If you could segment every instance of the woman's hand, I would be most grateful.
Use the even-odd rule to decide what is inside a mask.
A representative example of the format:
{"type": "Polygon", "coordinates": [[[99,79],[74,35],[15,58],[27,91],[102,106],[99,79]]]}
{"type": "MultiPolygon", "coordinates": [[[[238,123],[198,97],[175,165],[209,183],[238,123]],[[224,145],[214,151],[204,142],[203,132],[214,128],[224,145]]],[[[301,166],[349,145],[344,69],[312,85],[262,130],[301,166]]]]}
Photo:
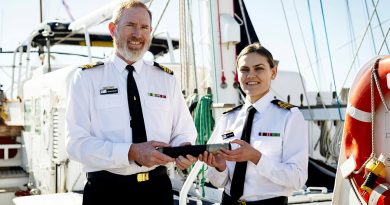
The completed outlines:
{"type": "Polygon", "coordinates": [[[219,153],[215,155],[206,151],[203,154],[199,155],[198,159],[201,161],[205,162],[208,166],[214,167],[219,171],[221,172],[225,170],[226,168],[226,162],[219,153]]]}

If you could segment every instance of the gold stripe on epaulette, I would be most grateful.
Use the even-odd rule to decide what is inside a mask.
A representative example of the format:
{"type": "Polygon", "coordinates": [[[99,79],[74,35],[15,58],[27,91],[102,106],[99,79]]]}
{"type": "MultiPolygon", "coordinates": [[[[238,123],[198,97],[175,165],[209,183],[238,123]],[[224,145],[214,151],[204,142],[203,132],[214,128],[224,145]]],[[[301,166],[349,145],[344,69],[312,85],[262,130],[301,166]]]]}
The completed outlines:
{"type": "Polygon", "coordinates": [[[279,100],[276,99],[270,102],[276,105],[281,108],[289,110],[294,107],[297,107],[289,103],[279,100]]]}
{"type": "Polygon", "coordinates": [[[159,68],[165,72],[171,75],[175,74],[174,73],[172,70],[167,67],[164,66],[155,62],[154,61],[154,66],[158,67],[159,68]]]}
{"type": "Polygon", "coordinates": [[[104,65],[104,62],[100,61],[97,61],[97,62],[89,64],[85,64],[79,67],[83,69],[81,70],[89,69],[97,67],[101,65],[104,65]]]}
{"type": "Polygon", "coordinates": [[[241,104],[239,105],[224,112],[222,113],[225,114],[226,114],[234,111],[241,108],[243,105],[244,104],[241,104]]]}

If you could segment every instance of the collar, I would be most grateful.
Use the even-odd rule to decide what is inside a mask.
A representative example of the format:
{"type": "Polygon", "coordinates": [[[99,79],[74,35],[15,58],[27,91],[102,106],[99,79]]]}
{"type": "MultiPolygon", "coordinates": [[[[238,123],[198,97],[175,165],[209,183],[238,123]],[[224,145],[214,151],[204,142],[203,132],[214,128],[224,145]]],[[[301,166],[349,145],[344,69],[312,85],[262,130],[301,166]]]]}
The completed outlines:
{"type": "MultiPolygon", "coordinates": [[[[114,53],[111,57],[112,61],[114,64],[117,70],[121,73],[122,73],[127,69],[125,69],[128,64],[122,59],[115,54],[114,53]]],[[[143,70],[142,67],[143,69],[144,62],[142,58],[132,64],[135,69],[135,72],[139,74],[141,74],[143,70]]]]}
{"type": "Polygon", "coordinates": [[[262,113],[264,112],[269,105],[273,99],[274,94],[272,93],[274,92],[270,91],[268,93],[258,100],[253,104],[250,101],[246,100],[245,101],[245,105],[244,103],[243,109],[245,110],[249,109],[247,108],[252,105],[256,110],[257,112],[262,113]]]}

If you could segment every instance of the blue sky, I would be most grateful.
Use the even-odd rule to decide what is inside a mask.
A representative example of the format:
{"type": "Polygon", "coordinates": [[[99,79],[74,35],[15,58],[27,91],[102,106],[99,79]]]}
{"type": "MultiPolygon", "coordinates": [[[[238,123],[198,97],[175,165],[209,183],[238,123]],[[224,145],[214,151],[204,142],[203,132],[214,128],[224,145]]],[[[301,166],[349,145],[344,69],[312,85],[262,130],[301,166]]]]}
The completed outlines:
{"type": "MultiPolygon", "coordinates": [[[[319,61],[312,72],[309,63],[316,64],[315,59],[311,25],[308,9],[307,0],[287,0],[283,1],[296,52],[298,64],[296,62],[280,0],[245,0],[248,10],[261,43],[271,51],[276,59],[280,59],[280,69],[298,71],[298,66],[308,83],[312,86],[308,89],[314,89],[314,78],[322,80],[322,89],[329,90],[334,88],[331,72],[331,67],[325,35],[320,4],[320,0],[310,0],[313,24],[317,46],[319,61]],[[303,41],[299,28],[299,22],[301,25],[305,41],[303,41]],[[304,43],[306,43],[309,57],[307,57],[304,43]],[[296,21],[299,16],[300,22],[296,21]]],[[[351,27],[348,21],[346,0],[322,0],[332,61],[336,82],[338,89],[344,83],[346,75],[350,67],[354,53],[352,52],[359,44],[368,22],[368,18],[364,2],[367,2],[369,15],[371,15],[373,8],[372,0],[348,0],[354,32],[355,42],[351,38],[351,27]]],[[[20,42],[24,41],[28,35],[39,23],[39,0],[0,0],[0,45],[4,51],[14,50],[20,42]]],[[[353,66],[352,75],[367,61],[375,56],[373,41],[377,50],[383,39],[376,15],[374,16],[373,25],[373,39],[369,31],[363,43],[356,66],[353,66]]],[[[75,18],[79,18],[93,11],[110,2],[109,0],[66,0],[72,14],[75,18]]],[[[43,20],[50,20],[55,19],[70,20],[66,12],[61,0],[43,0],[43,20]]],[[[171,19],[178,19],[178,12],[175,7],[177,0],[172,0],[163,20],[160,24],[157,32],[163,30],[168,30],[173,37],[178,37],[178,27],[172,26],[171,19]]],[[[378,13],[385,34],[390,26],[390,12],[386,11],[390,6],[390,0],[380,0],[378,6],[378,13]]],[[[166,0],[154,0],[151,8],[154,12],[154,16],[158,16],[165,4],[166,0]]],[[[11,56],[6,57],[0,56],[1,66],[13,64],[11,56]]],[[[0,69],[0,82],[6,82],[5,73],[0,69]]],[[[106,31],[105,24],[95,29],[106,31]]],[[[381,54],[388,53],[385,46],[381,54]]],[[[227,3],[227,0],[220,0],[220,3],[227,3]]]]}

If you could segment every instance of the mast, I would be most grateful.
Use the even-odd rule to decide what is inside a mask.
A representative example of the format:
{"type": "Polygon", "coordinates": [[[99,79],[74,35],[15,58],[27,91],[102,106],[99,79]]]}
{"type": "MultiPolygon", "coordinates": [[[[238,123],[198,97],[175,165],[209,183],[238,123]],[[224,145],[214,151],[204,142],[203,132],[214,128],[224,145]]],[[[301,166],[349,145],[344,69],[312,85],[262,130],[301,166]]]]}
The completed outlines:
{"type": "MultiPolygon", "coordinates": [[[[214,1],[202,2],[202,7],[204,15],[202,15],[202,25],[207,25],[206,30],[203,34],[202,39],[207,39],[208,41],[202,44],[206,59],[205,66],[209,70],[209,74],[214,81],[209,84],[212,89],[213,98],[215,103],[221,103],[238,104],[239,96],[237,89],[233,87],[234,79],[235,65],[236,51],[235,44],[239,43],[241,39],[240,32],[240,26],[234,19],[233,14],[234,16],[233,2],[231,1],[222,3],[218,0],[212,0],[214,1]],[[222,83],[222,77],[223,73],[226,74],[226,88],[222,83]]],[[[219,116],[217,112],[215,116],[219,116]]]]}

